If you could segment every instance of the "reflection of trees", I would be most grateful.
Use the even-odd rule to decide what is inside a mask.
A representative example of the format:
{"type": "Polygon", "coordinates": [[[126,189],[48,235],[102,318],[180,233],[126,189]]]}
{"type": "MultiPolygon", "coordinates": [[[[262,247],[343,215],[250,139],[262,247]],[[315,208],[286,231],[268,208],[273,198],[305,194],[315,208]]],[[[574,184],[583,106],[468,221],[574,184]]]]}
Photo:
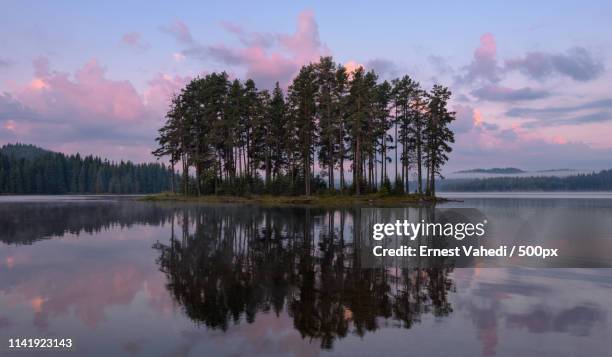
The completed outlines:
{"type": "Polygon", "coordinates": [[[60,237],[66,234],[95,233],[114,227],[128,227],[139,224],[161,225],[172,216],[170,207],[141,202],[129,201],[118,202],[112,201],[93,200],[92,201],[68,202],[4,203],[0,205],[0,241],[9,244],[31,244],[39,240],[60,237]]]}
{"type": "Polygon", "coordinates": [[[156,243],[154,247],[160,252],[158,263],[168,279],[168,290],[193,321],[211,328],[227,329],[230,323],[253,322],[257,313],[272,311],[277,314],[285,310],[293,319],[295,328],[305,337],[319,339],[323,348],[331,348],[335,339],[354,333],[360,336],[377,329],[381,318],[389,318],[408,328],[420,320],[421,315],[430,313],[436,316],[446,316],[453,311],[447,298],[454,285],[449,276],[451,268],[441,266],[392,270],[381,268],[361,268],[359,249],[359,239],[355,239],[354,221],[358,218],[352,210],[338,210],[332,211],[304,208],[262,209],[230,207],[200,208],[177,213],[180,234],[175,234],[174,223],[170,244],[156,243]]]}

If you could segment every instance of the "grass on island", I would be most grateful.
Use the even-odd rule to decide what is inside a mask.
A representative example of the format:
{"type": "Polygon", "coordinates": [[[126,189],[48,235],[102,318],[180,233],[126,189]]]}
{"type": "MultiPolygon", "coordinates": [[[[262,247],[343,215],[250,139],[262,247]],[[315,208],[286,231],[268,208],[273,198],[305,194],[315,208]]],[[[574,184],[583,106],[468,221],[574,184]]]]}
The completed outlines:
{"type": "Polygon", "coordinates": [[[148,201],[167,202],[186,202],[209,203],[237,203],[267,205],[301,205],[324,206],[370,206],[374,205],[379,206],[405,206],[429,204],[445,201],[445,199],[438,197],[433,198],[428,196],[417,194],[393,195],[367,194],[356,196],[352,195],[330,194],[305,196],[249,195],[242,196],[222,195],[187,196],[165,192],[163,193],[145,196],[142,200],[148,201]]]}

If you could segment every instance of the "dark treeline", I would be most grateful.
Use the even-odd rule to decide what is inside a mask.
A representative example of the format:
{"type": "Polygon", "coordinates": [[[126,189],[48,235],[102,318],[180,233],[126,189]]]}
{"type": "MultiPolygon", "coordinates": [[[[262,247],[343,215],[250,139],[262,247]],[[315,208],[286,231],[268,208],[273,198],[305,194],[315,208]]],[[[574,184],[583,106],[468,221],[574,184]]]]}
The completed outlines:
{"type": "Polygon", "coordinates": [[[612,191],[612,170],[603,170],[598,173],[582,174],[564,177],[545,176],[523,177],[503,177],[472,179],[451,179],[439,182],[440,190],[447,191],[612,191]]]}
{"type": "Polygon", "coordinates": [[[170,190],[172,179],[172,171],[161,164],[136,164],[129,162],[114,163],[97,157],[89,156],[82,157],[78,154],[67,156],[61,153],[52,152],[31,145],[17,144],[9,144],[0,148],[0,193],[27,194],[103,193],[125,194],[130,193],[153,193],[170,190]]]}
{"type": "Polygon", "coordinates": [[[225,72],[211,74],[193,80],[173,99],[165,124],[159,131],[157,157],[169,156],[172,168],[179,164],[183,173],[181,192],[185,194],[238,194],[249,193],[304,194],[327,191],[359,194],[379,191],[399,194],[412,191],[435,195],[435,180],[448,157],[454,137],[449,125],[456,115],[446,108],[451,95],[449,89],[437,84],[428,92],[407,75],[390,81],[379,81],[376,73],[359,68],[351,72],[328,57],[322,57],[319,62],[303,66],[284,94],[278,82],[272,92],[258,89],[253,80],[230,80],[225,72]],[[417,187],[409,187],[409,175],[417,177],[417,187]],[[396,176],[389,178],[389,163],[394,163],[396,176]],[[196,174],[190,180],[190,172],[196,174]]]}

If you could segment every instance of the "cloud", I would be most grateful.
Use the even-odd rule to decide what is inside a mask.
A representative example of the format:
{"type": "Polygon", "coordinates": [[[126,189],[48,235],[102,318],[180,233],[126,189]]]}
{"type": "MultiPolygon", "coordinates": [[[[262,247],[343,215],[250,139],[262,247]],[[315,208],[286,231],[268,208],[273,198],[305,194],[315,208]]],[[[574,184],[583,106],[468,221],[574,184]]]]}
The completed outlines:
{"type": "Polygon", "coordinates": [[[180,53],[173,53],[172,56],[176,63],[177,62],[181,62],[185,59],[185,55],[179,52],[180,53]]]}
{"type": "Polygon", "coordinates": [[[433,68],[436,73],[434,74],[437,76],[441,75],[450,74],[454,72],[454,70],[452,67],[445,58],[440,56],[435,55],[431,55],[427,57],[428,61],[433,68]]]}
{"type": "Polygon", "coordinates": [[[599,326],[603,326],[606,322],[606,313],[600,306],[593,304],[584,304],[569,308],[556,311],[545,305],[539,305],[523,313],[508,313],[506,317],[506,323],[509,328],[526,328],[529,332],[538,334],[555,332],[558,333],[568,333],[575,336],[589,336],[593,330],[599,326]]]}
{"type": "Polygon", "coordinates": [[[522,125],[527,128],[547,127],[560,126],[571,126],[600,123],[612,121],[612,99],[602,99],[571,106],[547,107],[537,108],[515,107],[508,110],[505,114],[509,117],[515,117],[530,120],[522,125]]]}
{"type": "Polygon", "coordinates": [[[140,94],[129,81],[114,80],[107,78],[105,68],[95,59],[90,60],[74,73],[52,71],[46,58],[40,57],[33,62],[34,76],[29,82],[19,86],[10,94],[0,94],[0,141],[19,141],[33,143],[52,149],[67,152],[95,153],[113,159],[123,159],[128,152],[132,159],[139,161],[150,160],[157,128],[161,125],[171,95],[179,90],[189,78],[158,74],[148,82],[148,87],[140,94]]]}
{"type": "Polygon", "coordinates": [[[471,106],[457,104],[453,107],[453,111],[456,113],[456,120],[451,123],[451,127],[455,133],[459,134],[468,132],[473,128],[474,124],[473,117],[474,110],[471,106]]]}
{"type": "Polygon", "coordinates": [[[202,45],[192,39],[187,42],[188,46],[181,52],[186,56],[206,61],[210,59],[226,65],[239,67],[245,70],[246,77],[254,79],[259,87],[271,88],[277,80],[286,86],[302,65],[318,60],[320,56],[329,54],[329,50],[320,40],[317,24],[312,11],[303,11],[298,15],[296,31],[290,34],[274,33],[248,32],[240,26],[227,22],[220,24],[225,30],[237,36],[242,46],[232,47],[224,44],[202,45]]]}
{"type": "Polygon", "coordinates": [[[612,99],[602,99],[584,103],[579,105],[569,106],[554,107],[534,108],[516,107],[509,109],[506,113],[506,115],[512,117],[535,117],[544,119],[549,118],[556,117],[578,111],[592,109],[612,109],[612,99]]]}
{"type": "Polygon", "coordinates": [[[582,47],[572,47],[564,53],[556,54],[541,52],[529,52],[524,57],[511,59],[505,61],[505,68],[508,70],[517,70],[527,76],[537,80],[545,79],[554,75],[560,75],[568,77],[574,80],[583,82],[592,80],[600,77],[605,72],[605,67],[602,60],[593,56],[588,50],[582,47]]]}
{"type": "Polygon", "coordinates": [[[189,29],[187,25],[180,20],[176,20],[175,22],[168,26],[163,26],[160,28],[162,32],[166,33],[170,35],[175,38],[179,42],[185,44],[193,44],[194,42],[193,38],[189,29]]]}
{"type": "Polygon", "coordinates": [[[244,29],[239,25],[233,23],[229,21],[220,21],[220,26],[230,33],[238,34],[242,34],[244,33],[244,29]]]}
{"type": "Polygon", "coordinates": [[[525,87],[516,89],[495,85],[486,85],[471,92],[471,94],[483,100],[494,101],[525,101],[545,98],[550,96],[550,93],[544,90],[537,90],[530,87],[525,87]]]}
{"type": "Polygon", "coordinates": [[[456,134],[462,134],[467,133],[474,129],[481,131],[495,131],[499,129],[499,125],[492,123],[486,122],[481,110],[467,105],[457,104],[453,106],[453,110],[456,116],[456,120],[451,123],[451,127],[456,134]]]}
{"type": "Polygon", "coordinates": [[[612,167],[612,150],[595,148],[583,142],[577,141],[572,141],[558,135],[547,137],[530,128],[518,126],[511,128],[501,128],[494,130],[486,130],[480,127],[475,127],[467,132],[457,133],[448,167],[444,169],[451,173],[453,170],[490,165],[491,162],[503,163],[504,166],[513,166],[528,169],[541,169],[543,164],[547,167],[569,167],[579,169],[603,169],[612,167]]]}
{"type": "Polygon", "coordinates": [[[489,33],[484,33],[480,39],[480,45],[474,52],[472,62],[463,68],[464,74],[456,77],[456,80],[460,83],[470,83],[476,81],[483,81],[489,83],[497,83],[500,79],[500,68],[497,61],[497,48],[495,39],[493,35],[489,33]]]}
{"type": "Polygon", "coordinates": [[[186,77],[176,75],[174,76],[159,73],[152,79],[147,82],[149,86],[144,95],[144,102],[147,107],[157,113],[163,113],[168,110],[171,98],[176,94],[178,94],[185,85],[191,80],[191,76],[184,76],[186,77]]]}
{"type": "MultiPolygon", "coordinates": [[[[451,124],[456,139],[446,172],[465,168],[486,166],[491,162],[499,162],[506,166],[523,167],[527,169],[538,169],[545,165],[549,167],[570,167],[578,169],[603,169],[612,167],[612,149],[603,147],[599,148],[592,146],[586,142],[573,140],[570,129],[548,131],[547,127],[571,126],[589,123],[599,123],[605,121],[612,121],[612,115],[601,113],[583,113],[579,112],[569,116],[558,116],[551,119],[532,119],[513,122],[510,127],[488,121],[487,116],[489,109],[466,105],[454,105],[453,109],[456,113],[456,121],[451,124]]],[[[603,106],[606,102],[602,100],[575,106],[580,107],[603,106]]]]}
{"type": "Polygon", "coordinates": [[[275,35],[271,33],[257,32],[249,32],[244,30],[241,26],[227,21],[222,21],[221,25],[226,31],[237,36],[241,43],[246,46],[256,46],[266,48],[270,47],[274,44],[275,40],[275,35]]]}
{"type": "Polygon", "coordinates": [[[144,41],[140,33],[134,32],[130,32],[132,33],[127,33],[122,36],[121,41],[123,44],[129,47],[138,51],[144,51],[150,47],[149,44],[144,41]]]}
{"type": "Polygon", "coordinates": [[[378,58],[367,61],[365,67],[373,70],[382,78],[387,78],[387,79],[395,77],[398,75],[398,68],[396,64],[392,61],[385,59],[378,58]]]}
{"type": "Polygon", "coordinates": [[[240,65],[248,63],[248,56],[247,51],[230,48],[224,45],[212,45],[204,49],[197,47],[189,49],[183,52],[188,56],[201,55],[202,50],[206,51],[204,56],[211,57],[216,60],[223,63],[231,65],[240,65]]]}
{"type": "Polygon", "coordinates": [[[612,112],[601,111],[567,118],[543,119],[539,119],[527,122],[522,125],[526,128],[549,127],[553,127],[569,125],[572,126],[607,122],[612,121],[612,112]]]}
{"type": "Polygon", "coordinates": [[[0,121],[13,121],[18,118],[23,118],[32,121],[38,120],[39,118],[38,114],[33,110],[26,106],[11,95],[7,93],[3,94],[0,94],[0,121]]]}
{"type": "Polygon", "coordinates": [[[362,68],[363,68],[365,71],[368,67],[361,64],[355,61],[351,60],[346,62],[345,62],[343,66],[344,66],[347,72],[347,73],[351,74],[357,70],[357,69],[362,68]]]}
{"type": "Polygon", "coordinates": [[[322,52],[326,52],[327,50],[322,44],[319,37],[318,26],[314,18],[314,12],[306,10],[299,13],[297,23],[297,29],[292,35],[282,34],[278,34],[277,37],[280,44],[297,62],[303,64],[318,59],[322,52]]]}
{"type": "Polygon", "coordinates": [[[127,81],[116,81],[105,78],[106,69],[99,64],[96,59],[91,59],[80,69],[75,72],[72,79],[67,73],[49,72],[48,63],[45,59],[39,59],[34,63],[36,79],[18,95],[18,99],[22,102],[36,110],[51,114],[55,117],[67,115],[84,118],[103,118],[109,120],[118,120],[122,121],[137,120],[142,118],[145,110],[139,95],[131,84],[127,81]]]}

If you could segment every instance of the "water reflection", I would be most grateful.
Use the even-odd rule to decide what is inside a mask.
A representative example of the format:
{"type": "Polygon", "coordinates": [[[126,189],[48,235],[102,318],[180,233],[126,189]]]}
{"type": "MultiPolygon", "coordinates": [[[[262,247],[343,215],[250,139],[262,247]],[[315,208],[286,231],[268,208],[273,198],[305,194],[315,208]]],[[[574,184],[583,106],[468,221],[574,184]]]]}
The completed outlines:
{"type": "Polygon", "coordinates": [[[172,217],[172,211],[168,206],[147,204],[140,202],[121,200],[109,201],[92,199],[72,202],[58,201],[44,202],[0,203],[0,241],[9,244],[31,244],[39,240],[61,237],[67,234],[96,233],[116,227],[122,229],[131,227],[135,225],[162,225],[172,217]]]}
{"type": "MultiPolygon", "coordinates": [[[[609,317],[612,310],[612,270],[602,269],[454,269],[443,264],[407,270],[362,269],[356,230],[360,218],[355,210],[287,209],[229,206],[169,205],[127,201],[59,202],[0,203],[0,341],[17,336],[72,336],[78,343],[77,355],[97,356],[300,355],[403,355],[407,354],[508,356],[519,355],[609,355],[609,317]]],[[[508,202],[493,199],[485,202],[464,202],[465,206],[476,207],[497,219],[514,220],[513,213],[536,209],[551,213],[561,208],[579,213],[587,210],[586,203],[579,206],[563,201],[551,206],[534,201],[508,202]]],[[[612,206],[612,199],[602,207],[587,208],[594,214],[605,214],[612,206]]],[[[0,345],[0,356],[7,353],[0,345]]]]}
{"type": "Polygon", "coordinates": [[[168,244],[156,243],[153,247],[161,252],[157,262],[167,277],[169,290],[188,316],[194,321],[214,329],[227,330],[231,324],[254,321],[258,313],[274,311],[278,316],[285,308],[293,320],[293,324],[302,336],[320,340],[322,348],[332,348],[335,340],[353,334],[360,336],[379,328],[378,318],[392,318],[398,326],[409,328],[420,321],[423,314],[432,314],[437,317],[448,316],[453,310],[447,296],[454,290],[454,284],[449,275],[453,269],[445,265],[419,267],[412,269],[362,269],[360,259],[360,242],[352,225],[360,211],[350,210],[321,210],[304,208],[244,210],[236,207],[221,207],[216,209],[202,208],[182,211],[176,223],[172,222],[172,235],[168,244]]]}

